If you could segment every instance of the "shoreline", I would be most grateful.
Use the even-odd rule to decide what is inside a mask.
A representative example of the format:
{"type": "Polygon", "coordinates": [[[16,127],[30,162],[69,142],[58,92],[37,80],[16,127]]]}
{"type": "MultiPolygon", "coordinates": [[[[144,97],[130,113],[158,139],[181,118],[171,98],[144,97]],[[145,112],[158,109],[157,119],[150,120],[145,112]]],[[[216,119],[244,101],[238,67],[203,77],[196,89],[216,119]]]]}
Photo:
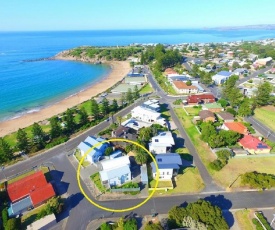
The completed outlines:
{"type": "MultiPolygon", "coordinates": [[[[63,99],[38,111],[35,111],[31,113],[27,113],[19,117],[6,120],[0,122],[0,138],[8,134],[15,132],[20,128],[24,128],[29,126],[36,122],[41,122],[50,118],[55,115],[65,112],[69,108],[73,107],[82,103],[103,92],[124,78],[126,74],[130,71],[131,68],[128,61],[102,61],[102,64],[109,65],[111,69],[110,73],[97,81],[96,83],[91,85],[88,87],[83,89],[77,93],[63,99]]],[[[54,58],[57,60],[65,60],[69,61],[71,60],[76,61],[93,62],[94,60],[90,59],[80,60],[76,58],[70,57],[61,57],[59,53],[54,58]]]]}

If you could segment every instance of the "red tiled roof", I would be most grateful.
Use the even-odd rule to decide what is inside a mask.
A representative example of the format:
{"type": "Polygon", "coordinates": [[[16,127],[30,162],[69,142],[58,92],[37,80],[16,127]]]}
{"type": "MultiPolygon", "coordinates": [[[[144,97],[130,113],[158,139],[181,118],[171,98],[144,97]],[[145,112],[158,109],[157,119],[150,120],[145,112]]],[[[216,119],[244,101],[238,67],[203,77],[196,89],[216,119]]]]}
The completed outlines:
{"type": "Polygon", "coordinates": [[[181,81],[173,81],[174,85],[179,89],[197,89],[197,87],[192,85],[190,86],[186,85],[186,83],[181,81]]]}
{"type": "Polygon", "coordinates": [[[247,127],[245,127],[242,123],[238,122],[225,122],[224,125],[230,130],[237,132],[241,134],[247,134],[247,127]]]}
{"type": "Polygon", "coordinates": [[[30,195],[33,205],[36,206],[36,205],[41,203],[55,196],[55,193],[52,184],[48,183],[48,184],[41,188],[37,189],[33,192],[30,195]]]}
{"type": "MultiPolygon", "coordinates": [[[[48,197],[47,192],[51,192],[48,194],[51,195],[52,193],[49,189],[50,186],[53,187],[47,183],[46,179],[42,171],[37,172],[11,184],[8,184],[7,189],[10,200],[13,202],[17,201],[25,197],[30,196],[32,197],[32,194],[34,194],[35,200],[37,202],[39,201],[35,198],[41,196],[36,195],[37,192],[42,193],[41,197],[48,197]]],[[[43,201],[43,200],[39,202],[39,203],[43,201]]]]}
{"type": "Polygon", "coordinates": [[[258,139],[258,138],[255,137],[250,135],[245,135],[239,142],[244,148],[249,149],[259,150],[259,149],[263,150],[261,149],[271,149],[271,147],[266,144],[258,139]]]}
{"type": "Polygon", "coordinates": [[[203,100],[209,100],[209,102],[215,102],[215,98],[214,95],[210,94],[203,94],[199,95],[192,95],[188,96],[187,102],[190,103],[198,103],[202,101],[203,100]]]}

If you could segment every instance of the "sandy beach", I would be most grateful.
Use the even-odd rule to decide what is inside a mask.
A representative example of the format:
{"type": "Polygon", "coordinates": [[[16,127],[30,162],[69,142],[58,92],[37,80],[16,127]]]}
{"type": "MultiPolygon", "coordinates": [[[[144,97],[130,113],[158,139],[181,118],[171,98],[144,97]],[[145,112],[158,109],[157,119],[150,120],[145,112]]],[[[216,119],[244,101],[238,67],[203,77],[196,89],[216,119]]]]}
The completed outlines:
{"type": "Polygon", "coordinates": [[[31,125],[35,122],[39,122],[47,119],[53,116],[63,112],[72,107],[77,105],[106,90],[112,86],[117,82],[123,79],[124,76],[130,71],[130,67],[129,62],[125,61],[124,62],[120,61],[104,61],[103,63],[111,66],[112,70],[110,74],[101,81],[95,84],[89,88],[75,95],[65,99],[55,104],[48,107],[44,108],[39,111],[24,115],[21,117],[11,120],[0,122],[0,138],[8,134],[16,131],[20,128],[24,128],[31,125]]]}

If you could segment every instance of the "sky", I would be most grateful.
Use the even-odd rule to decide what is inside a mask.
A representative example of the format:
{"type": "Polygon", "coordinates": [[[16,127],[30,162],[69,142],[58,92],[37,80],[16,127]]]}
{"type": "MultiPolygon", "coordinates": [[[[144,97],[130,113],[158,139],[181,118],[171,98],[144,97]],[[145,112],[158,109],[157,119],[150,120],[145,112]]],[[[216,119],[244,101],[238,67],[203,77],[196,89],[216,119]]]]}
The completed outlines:
{"type": "Polygon", "coordinates": [[[189,28],[198,28],[228,26],[253,25],[264,24],[275,24],[275,17],[274,12],[275,4],[275,0],[173,0],[0,0],[0,31],[20,31],[67,30],[97,30],[120,29],[166,29],[189,28]]]}

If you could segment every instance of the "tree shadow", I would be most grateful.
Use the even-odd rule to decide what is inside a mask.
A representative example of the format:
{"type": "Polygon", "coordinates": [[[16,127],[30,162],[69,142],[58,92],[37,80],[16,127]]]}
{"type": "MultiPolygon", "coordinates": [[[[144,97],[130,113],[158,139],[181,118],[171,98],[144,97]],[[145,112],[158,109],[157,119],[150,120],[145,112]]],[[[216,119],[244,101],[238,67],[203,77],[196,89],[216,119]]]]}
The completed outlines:
{"type": "Polygon", "coordinates": [[[226,221],[230,228],[234,225],[234,219],[233,215],[229,210],[232,206],[232,202],[224,197],[223,195],[219,195],[215,196],[216,195],[212,195],[208,197],[203,198],[205,199],[203,200],[209,201],[212,205],[219,206],[217,207],[221,208],[223,215],[226,221]]]}
{"type": "Polygon", "coordinates": [[[75,193],[77,194],[70,195],[64,202],[65,206],[63,211],[57,215],[57,222],[59,222],[63,220],[69,216],[70,215],[70,211],[77,206],[84,197],[82,193],[75,193]]]}

